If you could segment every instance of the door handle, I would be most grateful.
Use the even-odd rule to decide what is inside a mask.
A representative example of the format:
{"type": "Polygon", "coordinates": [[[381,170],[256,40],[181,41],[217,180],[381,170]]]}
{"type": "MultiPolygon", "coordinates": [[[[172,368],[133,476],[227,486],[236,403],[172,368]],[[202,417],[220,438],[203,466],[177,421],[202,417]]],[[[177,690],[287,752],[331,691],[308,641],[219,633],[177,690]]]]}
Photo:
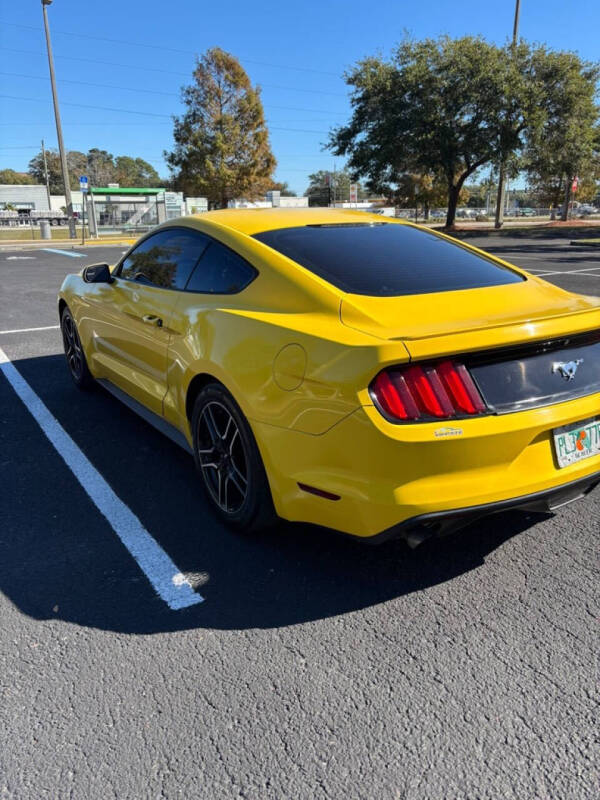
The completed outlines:
{"type": "Polygon", "coordinates": [[[155,315],[145,315],[141,318],[144,323],[154,325],[158,327],[162,327],[163,323],[162,319],[155,315]]]}

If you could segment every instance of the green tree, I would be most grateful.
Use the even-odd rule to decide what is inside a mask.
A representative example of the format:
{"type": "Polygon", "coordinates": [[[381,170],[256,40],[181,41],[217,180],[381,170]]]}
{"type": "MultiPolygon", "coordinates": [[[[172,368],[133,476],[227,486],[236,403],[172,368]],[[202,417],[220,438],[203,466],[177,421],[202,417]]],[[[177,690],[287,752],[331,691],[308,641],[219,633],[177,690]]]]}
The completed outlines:
{"type": "Polygon", "coordinates": [[[85,153],[78,151],[67,151],[67,162],[71,187],[70,189],[79,190],[79,178],[83,175],[88,175],[89,170],[88,169],[89,164],[88,157],[85,153]]]}
{"type": "MultiPolygon", "coordinates": [[[[401,207],[415,208],[420,205],[423,209],[424,219],[428,220],[431,208],[446,206],[447,200],[447,185],[443,174],[404,173],[398,177],[396,190],[394,194],[394,202],[401,207]]],[[[469,190],[464,185],[459,192],[458,205],[466,204],[469,198],[469,190]]]]}
{"type": "Polygon", "coordinates": [[[162,185],[157,171],[147,162],[140,158],[134,158],[127,156],[118,156],[115,160],[115,175],[116,181],[123,187],[157,187],[162,185]]]}
{"type": "MultiPolygon", "coordinates": [[[[145,160],[137,157],[120,156],[115,159],[108,151],[92,148],[87,154],[79,151],[67,151],[67,163],[71,190],[79,190],[79,176],[88,175],[91,186],[105,186],[109,183],[116,182],[123,186],[155,187],[164,185],[155,169],[145,160]]],[[[60,158],[57,150],[46,150],[46,156],[51,194],[64,194],[60,158]]],[[[28,182],[45,183],[43,157],[41,151],[29,162],[28,182]]]]}
{"type": "MultiPolygon", "coordinates": [[[[468,193],[468,198],[467,205],[472,208],[481,208],[487,205],[487,188],[482,184],[472,183],[474,184],[465,184],[464,188],[468,193]]],[[[458,204],[461,204],[460,199],[458,204]]]]}
{"type": "MultiPolygon", "coordinates": [[[[598,125],[598,107],[595,102],[599,72],[598,66],[584,61],[575,53],[550,51],[541,46],[534,53],[533,60],[538,86],[538,124],[531,130],[524,152],[524,163],[531,187],[541,202],[557,207],[562,205],[562,218],[566,220],[573,179],[578,175],[582,181],[581,187],[585,195],[586,185],[591,199],[596,195],[590,182],[595,183],[600,165],[600,129],[598,125]]],[[[582,197],[578,189],[577,200],[582,197]]]]}
{"type": "Polygon", "coordinates": [[[270,188],[276,161],[271,151],[259,89],[252,86],[246,72],[233,56],[219,48],[211,48],[198,60],[193,75],[193,83],[183,89],[182,98],[187,108],[185,115],[174,118],[174,151],[165,153],[166,162],[175,174],[175,185],[187,194],[207,197],[211,206],[226,207],[229,200],[238,197],[257,198],[270,188]]]}
{"type": "MultiPolygon", "coordinates": [[[[46,157],[48,169],[49,186],[51,194],[64,194],[64,189],[62,177],[60,158],[57,150],[46,150],[46,157]]],[[[45,176],[43,155],[41,151],[29,161],[28,169],[28,173],[31,177],[33,182],[39,184],[45,184],[45,176]]]]}
{"type": "MultiPolygon", "coordinates": [[[[354,182],[349,171],[345,168],[337,171],[320,170],[308,176],[309,180],[309,184],[303,196],[312,197],[323,197],[328,196],[327,190],[330,189],[331,201],[342,202],[349,202],[350,194],[350,184],[354,182]]],[[[358,199],[363,201],[367,194],[362,184],[358,182],[358,199]]]]}
{"type": "MultiPolygon", "coordinates": [[[[498,182],[497,181],[497,164],[494,168],[481,177],[481,182],[464,185],[469,194],[467,205],[472,208],[482,208],[487,206],[489,199],[490,207],[496,202],[498,182]]],[[[510,177],[516,177],[518,173],[514,172],[512,168],[512,162],[509,158],[505,165],[505,173],[510,177]]],[[[512,189],[510,193],[514,196],[512,189]]]]}
{"type": "Polygon", "coordinates": [[[584,176],[578,180],[578,184],[577,191],[574,197],[577,201],[584,203],[592,203],[598,194],[600,178],[600,163],[594,162],[584,176]]]}
{"type": "Polygon", "coordinates": [[[353,173],[366,177],[368,188],[393,195],[401,175],[408,172],[443,175],[446,185],[448,210],[446,225],[453,226],[460,193],[466,180],[486,163],[497,158],[498,153],[517,150],[522,144],[521,137],[534,101],[534,91],[525,78],[529,72],[530,48],[522,42],[514,51],[491,44],[478,37],[466,37],[454,40],[446,36],[436,40],[404,41],[397,48],[390,63],[378,58],[369,58],[361,62],[345,77],[352,90],[351,101],[354,112],[349,123],[333,130],[328,144],[335,154],[349,156],[348,166],[353,173]]]}
{"type": "Polygon", "coordinates": [[[297,197],[297,193],[290,189],[288,182],[281,182],[273,181],[271,186],[268,188],[271,190],[276,190],[280,191],[281,196],[286,197],[297,197]]]}
{"type": "Polygon", "coordinates": [[[9,168],[0,170],[0,184],[15,185],[33,184],[34,182],[32,176],[24,172],[19,172],[9,168]]]}
{"type": "Polygon", "coordinates": [[[97,187],[105,187],[110,183],[116,182],[116,169],[113,155],[106,151],[96,148],[91,148],[87,154],[87,172],[91,185],[97,187]]]}
{"type": "MultiPolygon", "coordinates": [[[[58,150],[52,149],[46,149],[46,156],[49,184],[51,193],[60,195],[64,194],[64,188],[60,158],[58,150]]],[[[67,165],[71,190],[79,189],[79,177],[86,173],[87,163],[85,154],[78,151],[67,151],[67,165]]],[[[29,162],[28,171],[34,182],[45,184],[45,179],[43,155],[41,151],[29,162]]]]}

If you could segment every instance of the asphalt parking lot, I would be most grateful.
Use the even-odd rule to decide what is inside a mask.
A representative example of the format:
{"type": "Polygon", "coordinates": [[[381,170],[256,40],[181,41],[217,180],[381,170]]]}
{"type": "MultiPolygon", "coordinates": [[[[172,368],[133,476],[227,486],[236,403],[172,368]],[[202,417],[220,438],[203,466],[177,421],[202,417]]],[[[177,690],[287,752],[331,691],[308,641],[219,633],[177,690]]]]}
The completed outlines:
{"type": "MultiPolygon", "coordinates": [[[[99,388],[87,395],[76,391],[66,370],[56,315],[56,292],[65,274],[97,261],[116,261],[124,247],[0,251],[0,348],[113,492],[138,520],[203,601],[174,611],[159,596],[6,379],[0,374],[0,797],[4,800],[59,798],[325,798],[580,800],[597,796],[598,566],[600,488],[553,516],[499,515],[411,552],[402,542],[369,549],[308,527],[286,524],[250,540],[232,533],[215,521],[201,498],[190,457],[99,388]]],[[[600,251],[570,247],[566,241],[501,237],[469,240],[570,290],[600,296],[600,251]]]]}

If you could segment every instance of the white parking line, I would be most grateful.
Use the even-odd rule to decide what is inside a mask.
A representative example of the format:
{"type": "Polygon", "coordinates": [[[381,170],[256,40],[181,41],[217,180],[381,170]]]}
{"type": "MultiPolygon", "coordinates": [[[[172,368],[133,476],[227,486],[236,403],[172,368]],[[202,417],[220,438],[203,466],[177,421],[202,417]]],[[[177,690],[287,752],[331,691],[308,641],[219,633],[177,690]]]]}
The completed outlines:
{"type": "Polygon", "coordinates": [[[85,257],[85,255],[69,251],[57,249],[47,248],[43,248],[43,251],[46,252],[58,254],[67,256],[77,258],[85,257]]]}
{"type": "Polygon", "coordinates": [[[30,328],[8,330],[0,331],[0,335],[15,334],[38,331],[59,329],[61,327],[58,325],[52,325],[50,326],[46,326],[30,328]]]}
{"type": "Polygon", "coordinates": [[[548,269],[546,268],[536,268],[522,267],[522,269],[524,269],[529,272],[533,274],[549,274],[548,269]]]}
{"type": "Polygon", "coordinates": [[[525,267],[521,267],[528,272],[536,276],[544,276],[558,274],[564,274],[560,271],[551,270],[545,269],[537,269],[525,267]]]}
{"type": "MultiPolygon", "coordinates": [[[[563,275],[575,275],[583,277],[597,277],[599,275],[585,271],[568,270],[566,271],[559,271],[537,272],[536,276],[563,275]]],[[[596,270],[600,270],[600,267],[597,267],[596,270]]]]}
{"type": "Polygon", "coordinates": [[[194,590],[189,582],[128,507],[117,496],[108,484],[66,432],[14,366],[4,351],[0,347],[0,369],[44,433],[95,505],[107,520],[119,538],[138,564],[162,600],[173,610],[179,610],[202,602],[203,598],[194,590]]]}
{"type": "Polygon", "coordinates": [[[561,275],[577,275],[594,277],[598,277],[597,272],[600,271],[600,265],[595,267],[582,269],[560,270],[539,269],[522,267],[528,272],[536,276],[561,275]]]}

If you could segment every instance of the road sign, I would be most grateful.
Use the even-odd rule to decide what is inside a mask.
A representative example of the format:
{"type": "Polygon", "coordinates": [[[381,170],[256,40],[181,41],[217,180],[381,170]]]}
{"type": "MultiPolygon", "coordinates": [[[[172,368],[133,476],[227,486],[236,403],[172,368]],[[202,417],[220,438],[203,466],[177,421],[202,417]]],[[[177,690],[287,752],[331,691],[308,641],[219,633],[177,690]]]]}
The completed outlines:
{"type": "Polygon", "coordinates": [[[350,196],[349,198],[350,202],[356,203],[358,200],[358,184],[356,183],[351,183],[350,186],[350,196]]]}
{"type": "Polygon", "coordinates": [[[578,185],[579,179],[578,177],[575,177],[573,180],[571,189],[573,193],[576,193],[578,189],[578,185]]]}
{"type": "Polygon", "coordinates": [[[80,186],[80,190],[84,193],[88,192],[89,184],[88,180],[88,176],[80,176],[79,180],[80,186]]]}

